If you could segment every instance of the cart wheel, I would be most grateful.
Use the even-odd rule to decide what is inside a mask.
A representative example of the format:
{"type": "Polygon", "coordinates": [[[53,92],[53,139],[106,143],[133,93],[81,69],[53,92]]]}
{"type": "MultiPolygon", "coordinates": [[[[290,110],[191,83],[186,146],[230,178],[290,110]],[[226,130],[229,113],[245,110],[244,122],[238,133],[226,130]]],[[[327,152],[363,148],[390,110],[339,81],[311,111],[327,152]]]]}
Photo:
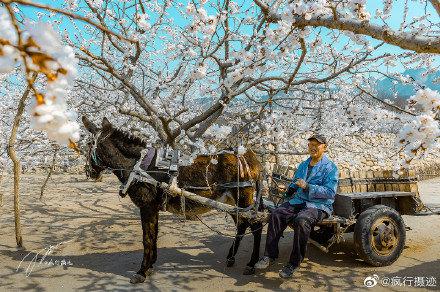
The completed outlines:
{"type": "Polygon", "coordinates": [[[375,205],[362,212],[357,220],[354,230],[354,240],[355,248],[359,256],[368,263],[374,266],[386,266],[391,264],[397,260],[403,250],[406,236],[405,224],[401,216],[396,210],[384,205],[375,205]]]}

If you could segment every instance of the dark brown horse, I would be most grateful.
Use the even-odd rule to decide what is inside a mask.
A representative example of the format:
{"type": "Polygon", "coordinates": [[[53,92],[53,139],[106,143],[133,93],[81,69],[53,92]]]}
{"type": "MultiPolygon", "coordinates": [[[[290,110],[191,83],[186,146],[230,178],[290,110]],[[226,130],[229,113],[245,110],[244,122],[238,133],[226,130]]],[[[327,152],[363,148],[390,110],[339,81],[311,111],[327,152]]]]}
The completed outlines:
{"type": "MultiPolygon", "coordinates": [[[[223,153],[212,156],[198,156],[190,166],[179,166],[177,176],[178,186],[189,190],[199,195],[242,207],[251,207],[254,203],[254,196],[257,191],[261,170],[261,165],[254,152],[249,150],[240,157],[233,153],[223,153]],[[232,187],[239,177],[240,181],[256,182],[256,184],[248,185],[236,185],[232,187]],[[216,159],[216,164],[212,163],[214,158],[216,159]]],[[[126,183],[132,170],[136,163],[141,157],[141,151],[147,147],[146,142],[130,135],[116,128],[104,117],[100,129],[83,116],[83,123],[87,130],[94,135],[94,142],[89,144],[88,161],[86,168],[87,175],[93,179],[99,179],[105,169],[111,170],[118,178],[122,184],[126,183]]],[[[166,210],[175,213],[181,213],[184,208],[186,216],[192,216],[211,210],[207,207],[188,200],[182,205],[180,197],[165,196],[161,188],[148,183],[136,181],[128,188],[127,193],[135,205],[140,208],[141,221],[142,225],[144,254],[140,270],[132,277],[131,283],[144,282],[157,258],[158,213],[167,197],[166,210]]],[[[254,274],[254,264],[258,261],[262,229],[262,223],[252,223],[240,218],[236,223],[237,229],[237,234],[227,256],[227,266],[232,266],[235,261],[235,255],[247,228],[250,227],[254,238],[253,252],[250,260],[243,274],[254,274]]],[[[159,171],[152,163],[148,168],[149,173],[159,182],[168,182],[170,178],[168,173],[159,171]]],[[[157,150],[153,160],[153,162],[157,155],[157,150]]]]}

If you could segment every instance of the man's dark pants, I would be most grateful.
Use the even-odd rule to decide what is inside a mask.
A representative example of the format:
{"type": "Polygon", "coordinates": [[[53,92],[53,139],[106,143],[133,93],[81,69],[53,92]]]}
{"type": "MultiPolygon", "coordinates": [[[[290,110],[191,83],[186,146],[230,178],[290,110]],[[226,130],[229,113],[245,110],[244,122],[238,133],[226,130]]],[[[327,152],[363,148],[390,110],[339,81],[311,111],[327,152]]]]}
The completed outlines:
{"type": "Polygon", "coordinates": [[[278,243],[282,235],[288,224],[293,223],[294,231],[293,249],[292,250],[289,261],[294,267],[299,266],[305,256],[307,244],[311,232],[314,225],[327,217],[326,212],[315,208],[307,208],[305,203],[297,205],[292,205],[288,202],[285,202],[274,210],[271,214],[269,221],[267,234],[265,255],[273,259],[278,258],[279,251],[278,248],[278,243]]]}

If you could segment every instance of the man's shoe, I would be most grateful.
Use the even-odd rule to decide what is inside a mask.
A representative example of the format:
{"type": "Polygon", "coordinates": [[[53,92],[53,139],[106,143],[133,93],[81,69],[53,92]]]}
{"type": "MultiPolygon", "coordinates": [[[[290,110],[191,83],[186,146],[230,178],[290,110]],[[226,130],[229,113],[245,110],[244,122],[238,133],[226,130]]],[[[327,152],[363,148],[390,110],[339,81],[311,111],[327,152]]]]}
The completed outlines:
{"type": "Polygon", "coordinates": [[[265,269],[267,268],[274,263],[275,260],[267,256],[263,256],[255,265],[255,269],[265,269]]]}
{"type": "Polygon", "coordinates": [[[298,268],[298,267],[291,264],[286,264],[279,273],[279,275],[280,277],[285,279],[287,278],[291,278],[293,274],[298,268]]]}

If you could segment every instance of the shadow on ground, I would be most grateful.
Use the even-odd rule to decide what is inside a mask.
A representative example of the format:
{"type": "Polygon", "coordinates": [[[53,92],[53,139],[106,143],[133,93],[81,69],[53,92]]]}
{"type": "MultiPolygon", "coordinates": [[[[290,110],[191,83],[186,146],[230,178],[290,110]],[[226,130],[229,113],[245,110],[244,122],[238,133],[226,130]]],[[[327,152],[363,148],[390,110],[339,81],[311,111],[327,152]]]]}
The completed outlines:
{"type": "MultiPolygon", "coordinates": [[[[225,265],[225,257],[230,244],[232,243],[231,239],[216,235],[205,236],[203,230],[191,233],[181,232],[174,227],[176,223],[165,220],[161,225],[161,229],[165,229],[168,236],[180,235],[183,241],[189,236],[199,244],[189,246],[161,247],[158,252],[158,260],[155,266],[154,273],[145,283],[134,286],[128,283],[130,275],[134,273],[138,268],[142,259],[142,249],[114,252],[107,252],[97,245],[94,249],[87,249],[97,251],[80,255],[51,255],[47,257],[54,261],[68,258],[74,266],[57,267],[57,273],[50,273],[52,277],[63,277],[68,276],[81,284],[80,288],[89,291],[108,290],[116,287],[134,289],[162,290],[166,285],[170,285],[176,289],[192,290],[190,283],[194,281],[219,282],[226,278],[234,279],[233,285],[239,289],[246,289],[247,284],[253,283],[262,288],[279,291],[292,290],[282,286],[284,281],[278,278],[277,273],[284,263],[280,261],[270,268],[269,273],[275,274],[267,278],[264,272],[249,276],[242,275],[242,271],[251,254],[252,242],[251,235],[245,238],[237,255],[236,265],[228,269],[225,265]],[[77,268],[88,270],[78,273],[77,268]]],[[[309,245],[308,259],[291,281],[296,282],[299,289],[302,284],[316,288],[325,287],[329,290],[337,290],[352,291],[360,286],[353,280],[366,275],[360,268],[365,265],[356,258],[349,244],[345,246],[337,246],[330,253],[326,254],[309,245]],[[340,275],[344,277],[344,281],[334,284],[331,276],[326,276],[326,273],[315,272],[317,267],[333,270],[337,270],[340,275]]],[[[20,262],[27,254],[32,252],[21,264],[20,269],[16,271],[17,267],[7,267],[8,273],[2,276],[3,280],[8,281],[8,277],[13,277],[20,273],[25,276],[27,267],[32,264],[35,251],[25,250],[1,250],[0,255],[11,259],[15,262],[20,262]]],[[[38,266],[38,261],[34,260],[37,265],[29,276],[35,284],[42,282],[53,267],[38,266]]],[[[280,247],[281,251],[280,258],[287,258],[290,251],[291,232],[289,232],[280,247]]],[[[98,241],[118,240],[118,236],[106,234],[103,238],[97,238],[98,241]]],[[[37,286],[29,285],[27,289],[34,290],[37,286]]],[[[140,246],[141,238],[137,238],[140,246]]],[[[100,232],[97,237],[104,235],[100,232]]],[[[98,220],[95,224],[102,224],[98,220]]]]}
{"type": "MultiPolygon", "coordinates": [[[[22,290],[45,291],[44,283],[48,277],[62,281],[73,281],[78,289],[88,291],[121,290],[139,291],[152,290],[212,290],[230,287],[235,290],[253,290],[262,288],[279,291],[290,290],[309,290],[313,288],[330,291],[357,291],[362,283],[358,281],[371,274],[372,269],[357,257],[350,241],[333,247],[327,254],[314,247],[309,245],[308,258],[288,284],[278,277],[278,271],[285,262],[279,261],[266,272],[261,272],[251,276],[242,275],[243,270],[250,257],[252,250],[252,236],[248,235],[243,240],[236,257],[236,265],[228,269],[225,264],[226,254],[232,242],[231,238],[218,235],[205,227],[199,222],[182,222],[168,213],[162,213],[160,217],[158,260],[153,273],[145,283],[133,286],[128,282],[131,274],[138,270],[142,259],[142,244],[139,212],[128,199],[122,201],[118,198],[114,181],[95,183],[74,179],[70,179],[51,184],[43,201],[37,199],[39,194],[30,192],[24,196],[23,228],[26,248],[21,250],[14,249],[12,241],[7,244],[0,243],[0,258],[6,262],[0,273],[2,284],[6,287],[13,287],[19,281],[23,281],[22,290]],[[48,247],[63,242],[68,242],[64,249],[49,256],[53,261],[67,259],[74,265],[61,267],[39,266],[26,278],[26,269],[32,262],[32,258],[35,253],[34,247],[48,247]],[[205,287],[194,288],[194,282],[206,283],[205,287]],[[29,253],[33,254],[25,258],[17,271],[18,264],[29,253]],[[213,283],[218,287],[212,288],[213,283]]],[[[410,267],[400,269],[397,274],[407,276],[435,276],[439,279],[440,275],[422,275],[427,271],[438,271],[439,260],[428,262],[423,262],[416,260],[417,264],[410,267]]],[[[0,216],[0,226],[10,226],[0,229],[0,238],[13,238],[13,218],[11,214],[0,216]]],[[[280,244],[280,258],[288,259],[292,241],[292,232],[288,231],[280,244]]],[[[212,227],[225,219],[220,215],[205,217],[206,222],[212,227]]],[[[265,237],[263,236],[260,251],[264,248],[265,237]]],[[[10,205],[2,207],[12,209],[10,205]]]]}

